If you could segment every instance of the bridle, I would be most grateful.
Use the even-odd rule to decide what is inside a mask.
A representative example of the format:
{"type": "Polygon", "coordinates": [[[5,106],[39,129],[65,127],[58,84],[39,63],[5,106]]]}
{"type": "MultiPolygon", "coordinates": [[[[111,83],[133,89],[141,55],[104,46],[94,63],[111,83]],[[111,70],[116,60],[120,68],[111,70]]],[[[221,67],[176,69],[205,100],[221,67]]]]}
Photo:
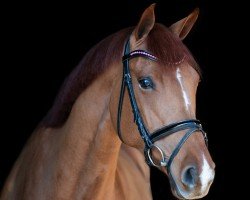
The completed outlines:
{"type": "Polygon", "coordinates": [[[207,146],[208,140],[206,134],[202,127],[201,123],[196,119],[190,119],[182,121],[177,122],[163,127],[157,130],[151,134],[146,127],[139,110],[135,97],[129,65],[129,60],[138,57],[143,57],[149,59],[153,61],[157,61],[157,58],[153,55],[143,50],[137,50],[130,52],[129,39],[125,46],[124,55],[122,60],[123,64],[123,75],[120,95],[118,107],[117,127],[119,136],[122,142],[123,141],[120,127],[123,102],[125,90],[125,86],[127,89],[134,116],[134,122],[136,123],[139,132],[145,144],[144,152],[146,161],[149,166],[162,167],[166,167],[168,174],[171,175],[171,164],[183,145],[192,134],[199,131],[203,134],[207,146]],[[168,159],[161,148],[154,144],[154,142],[170,135],[178,132],[183,130],[187,130],[187,131],[177,145],[168,159]],[[159,164],[155,163],[152,158],[152,149],[158,150],[161,155],[161,159],[159,164]]]}

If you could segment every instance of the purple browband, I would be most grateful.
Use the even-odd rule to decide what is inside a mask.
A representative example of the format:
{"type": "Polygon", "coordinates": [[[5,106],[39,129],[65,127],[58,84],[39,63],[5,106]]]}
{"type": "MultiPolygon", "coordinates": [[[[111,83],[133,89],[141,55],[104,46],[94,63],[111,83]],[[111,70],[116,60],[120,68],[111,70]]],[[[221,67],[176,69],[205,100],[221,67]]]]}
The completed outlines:
{"type": "Polygon", "coordinates": [[[126,60],[136,57],[145,57],[151,60],[155,60],[153,61],[158,60],[156,59],[158,58],[153,55],[143,50],[137,50],[130,52],[130,53],[123,56],[123,62],[126,60]]]}

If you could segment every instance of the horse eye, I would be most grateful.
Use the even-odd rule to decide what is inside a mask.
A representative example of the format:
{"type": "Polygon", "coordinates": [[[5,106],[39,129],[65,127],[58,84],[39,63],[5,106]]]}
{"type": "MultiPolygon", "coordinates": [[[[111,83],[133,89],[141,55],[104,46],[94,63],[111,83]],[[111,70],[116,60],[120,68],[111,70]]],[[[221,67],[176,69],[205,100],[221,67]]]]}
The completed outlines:
{"type": "Polygon", "coordinates": [[[144,77],[146,78],[142,78],[138,80],[139,84],[140,84],[141,88],[146,89],[153,89],[154,88],[154,84],[151,78],[149,77],[144,77]]]}

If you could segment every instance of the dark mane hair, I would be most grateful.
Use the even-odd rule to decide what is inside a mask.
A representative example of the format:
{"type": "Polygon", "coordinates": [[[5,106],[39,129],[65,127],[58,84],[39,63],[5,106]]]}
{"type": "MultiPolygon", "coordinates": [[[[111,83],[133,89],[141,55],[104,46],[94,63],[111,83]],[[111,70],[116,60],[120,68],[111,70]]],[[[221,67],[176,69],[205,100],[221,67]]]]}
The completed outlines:
{"type": "MultiPolygon", "coordinates": [[[[79,64],[65,80],[59,92],[51,109],[39,125],[47,127],[59,127],[65,123],[71,111],[73,105],[80,94],[100,75],[114,62],[121,60],[123,52],[124,44],[133,30],[133,27],[129,27],[109,36],[96,45],[87,53],[79,64]]],[[[194,60],[191,54],[179,38],[174,36],[166,27],[160,24],[155,24],[154,27],[149,34],[147,38],[147,45],[150,52],[160,59],[159,61],[168,66],[177,64],[184,59],[194,67],[198,66],[194,60]]]]}

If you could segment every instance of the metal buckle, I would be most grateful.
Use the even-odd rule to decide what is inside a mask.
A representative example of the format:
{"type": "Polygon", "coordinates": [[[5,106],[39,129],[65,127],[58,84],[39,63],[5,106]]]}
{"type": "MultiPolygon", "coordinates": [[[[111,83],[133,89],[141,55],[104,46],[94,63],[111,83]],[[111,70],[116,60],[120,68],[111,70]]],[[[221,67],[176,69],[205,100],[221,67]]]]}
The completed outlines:
{"type": "Polygon", "coordinates": [[[158,167],[163,167],[167,166],[167,161],[164,153],[161,148],[156,145],[152,145],[151,148],[150,147],[147,151],[147,155],[150,162],[153,166],[158,167]],[[159,164],[157,165],[153,160],[151,156],[151,151],[154,147],[155,148],[160,152],[162,159],[161,159],[159,164]]]}

